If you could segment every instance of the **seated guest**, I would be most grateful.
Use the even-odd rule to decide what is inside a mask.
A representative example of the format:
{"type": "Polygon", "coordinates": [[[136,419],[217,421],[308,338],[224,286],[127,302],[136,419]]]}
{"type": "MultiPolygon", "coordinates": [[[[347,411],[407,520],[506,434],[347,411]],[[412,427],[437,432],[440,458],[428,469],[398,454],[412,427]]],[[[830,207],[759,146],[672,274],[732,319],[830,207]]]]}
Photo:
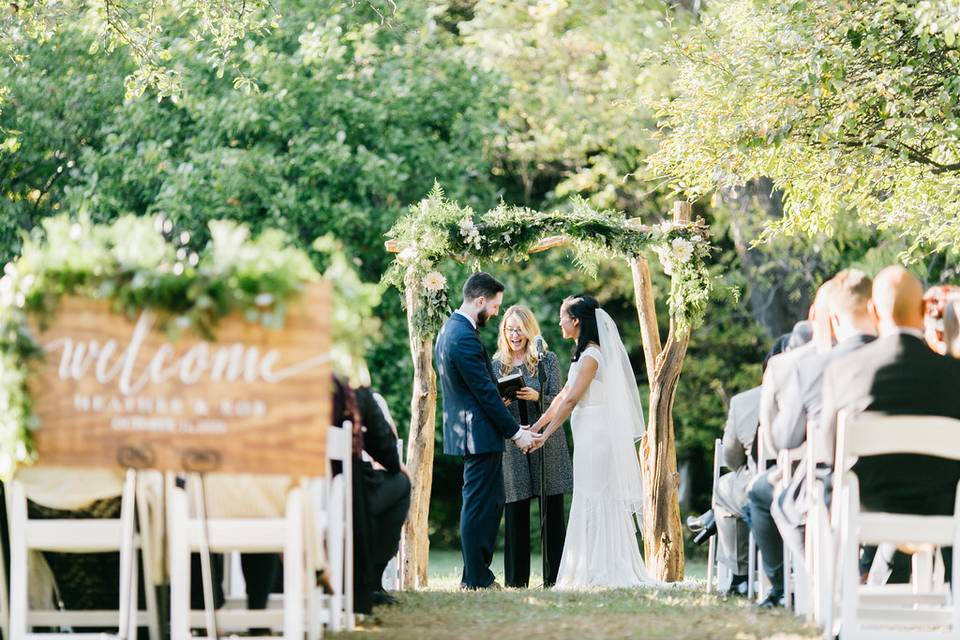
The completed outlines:
{"type": "Polygon", "coordinates": [[[402,528],[410,505],[411,484],[397,452],[397,434],[381,409],[370,386],[353,389],[336,377],[333,409],[334,425],[351,424],[354,434],[353,489],[354,551],[354,605],[357,613],[370,614],[374,604],[391,604],[395,600],[383,591],[381,578],[388,563],[398,551],[402,528]],[[363,451],[380,467],[375,469],[373,463],[362,460],[363,451]]]}
{"type": "Polygon", "coordinates": [[[943,338],[945,354],[955,358],[960,358],[960,296],[952,297],[946,303],[943,314],[943,338]]]}
{"type": "MultiPolygon", "coordinates": [[[[835,456],[837,420],[840,411],[872,411],[895,415],[931,415],[960,418],[960,397],[955,388],[960,375],[960,361],[934,353],[924,342],[923,327],[924,306],[922,285],[918,279],[900,266],[892,266],[881,271],[874,281],[872,308],[878,324],[880,338],[832,362],[824,373],[823,402],[818,447],[818,459],[832,464],[835,456]]],[[[853,467],[859,479],[862,506],[864,510],[927,515],[952,515],[957,482],[960,477],[960,462],[936,457],[907,454],[862,457],[853,467]]],[[[945,549],[944,558],[948,576],[950,572],[950,557],[945,549]]],[[[944,438],[958,438],[960,433],[945,433],[944,438]]]]}
{"type": "Polygon", "coordinates": [[[949,301],[960,295],[960,288],[950,285],[938,285],[929,288],[924,295],[924,336],[929,347],[941,355],[946,355],[946,347],[944,339],[944,313],[949,301]]]}
{"type": "MultiPolygon", "coordinates": [[[[732,472],[721,476],[715,491],[713,510],[718,538],[719,561],[732,573],[732,578],[728,594],[745,595],[748,570],[748,546],[749,530],[743,519],[743,509],[747,502],[747,487],[757,471],[756,450],[755,445],[759,423],[760,387],[758,386],[738,394],[731,398],[723,439],[724,461],[732,472]]],[[[786,342],[778,340],[764,361],[764,371],[770,358],[778,354],[786,342]]]]}
{"type": "MultiPolygon", "coordinates": [[[[780,411],[791,410],[784,404],[791,399],[784,394],[795,364],[807,354],[816,353],[816,344],[813,339],[819,313],[819,327],[828,326],[823,322],[828,315],[826,307],[827,295],[827,283],[818,290],[814,304],[810,311],[810,323],[798,323],[791,341],[796,346],[785,353],[771,359],[764,374],[761,395],[759,438],[763,447],[761,459],[775,459],[777,451],[771,437],[773,425],[780,411]]],[[[768,595],[759,605],[764,608],[781,606],[783,594],[783,541],[770,513],[774,487],[780,478],[780,471],[775,466],[755,476],[748,491],[748,521],[762,555],[763,569],[772,586],[768,595]]],[[[822,342],[826,339],[817,333],[817,342],[822,342]]]]}
{"type": "MultiPolygon", "coordinates": [[[[862,270],[850,269],[841,272],[831,280],[824,317],[827,327],[817,321],[814,327],[815,341],[821,345],[815,353],[811,353],[798,360],[793,370],[785,392],[785,409],[778,414],[773,426],[773,440],[776,447],[782,449],[794,449],[806,442],[807,424],[818,424],[822,407],[822,378],[825,369],[830,362],[873,341],[876,336],[876,325],[869,306],[872,293],[872,281],[862,270]],[[830,346],[829,336],[836,338],[836,345],[830,346]]],[[[776,488],[772,514],[785,541],[798,554],[803,552],[803,525],[805,521],[806,483],[805,465],[810,461],[803,460],[798,467],[789,486],[776,488]]]]}

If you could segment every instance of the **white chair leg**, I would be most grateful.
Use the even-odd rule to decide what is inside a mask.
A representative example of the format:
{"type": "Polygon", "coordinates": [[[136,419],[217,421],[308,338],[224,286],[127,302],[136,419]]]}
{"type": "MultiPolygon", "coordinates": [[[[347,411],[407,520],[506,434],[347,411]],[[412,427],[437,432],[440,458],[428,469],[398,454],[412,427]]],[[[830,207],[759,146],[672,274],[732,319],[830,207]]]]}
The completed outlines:
{"type": "Polygon", "coordinates": [[[187,499],[185,491],[176,487],[173,482],[168,482],[167,502],[169,519],[167,532],[169,553],[168,557],[170,577],[170,630],[171,640],[189,640],[190,581],[190,556],[187,537],[186,525],[188,516],[187,499]]]}
{"type": "MultiPolygon", "coordinates": [[[[8,588],[6,564],[2,553],[0,553],[0,632],[2,632],[4,640],[9,640],[10,636],[9,621],[9,592],[8,588]]],[[[9,486],[5,486],[5,491],[9,491],[9,486]]],[[[9,519],[8,521],[8,540],[9,538],[9,519]]]]}
{"type": "Polygon", "coordinates": [[[285,640],[302,640],[304,631],[303,627],[304,613],[304,566],[305,562],[303,536],[304,529],[303,514],[303,491],[299,488],[290,489],[287,497],[286,512],[287,523],[284,556],[284,634],[285,640]]]}
{"type": "Polygon", "coordinates": [[[154,574],[154,564],[158,550],[153,547],[152,530],[152,518],[158,515],[150,513],[142,485],[143,478],[141,474],[138,478],[137,491],[137,510],[139,521],[139,534],[141,555],[143,566],[146,612],[148,633],[150,640],[160,640],[159,616],[158,609],[156,587],[158,583],[154,574]]]}
{"type": "Polygon", "coordinates": [[[840,602],[841,616],[840,625],[843,638],[856,638],[859,632],[857,616],[860,580],[858,558],[859,547],[857,532],[857,515],[859,511],[859,493],[855,488],[856,482],[854,478],[844,490],[844,503],[846,507],[845,511],[842,515],[841,536],[841,580],[842,584],[840,602]]]}
{"type": "Polygon", "coordinates": [[[757,584],[757,554],[755,540],[753,533],[751,532],[748,539],[748,599],[752,601],[755,597],[757,584]]]}
{"type": "Polygon", "coordinates": [[[27,621],[28,609],[28,586],[27,582],[28,568],[27,563],[28,551],[24,533],[27,519],[27,507],[24,486],[14,479],[7,487],[10,491],[9,500],[8,523],[10,530],[11,585],[10,590],[10,638],[25,638],[28,631],[27,621]]]}
{"type": "Polygon", "coordinates": [[[717,582],[719,582],[719,577],[715,575],[716,550],[715,545],[715,540],[716,536],[711,536],[708,545],[708,555],[707,578],[706,591],[709,593],[714,590],[714,579],[717,578],[717,582]]]}
{"type": "Polygon", "coordinates": [[[132,584],[135,560],[134,539],[134,507],[136,479],[136,471],[128,470],[126,476],[121,501],[120,521],[121,525],[121,535],[119,552],[120,578],[119,582],[118,637],[122,640],[126,640],[131,622],[131,618],[136,619],[137,602],[131,603],[131,594],[135,588],[132,584]]]}

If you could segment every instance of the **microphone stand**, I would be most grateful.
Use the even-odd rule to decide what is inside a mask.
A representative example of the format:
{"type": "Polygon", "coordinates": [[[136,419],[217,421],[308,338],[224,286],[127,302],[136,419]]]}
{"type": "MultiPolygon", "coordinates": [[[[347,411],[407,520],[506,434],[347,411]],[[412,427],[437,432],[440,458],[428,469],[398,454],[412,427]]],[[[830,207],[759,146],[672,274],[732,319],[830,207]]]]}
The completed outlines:
{"type": "MultiPolygon", "coordinates": [[[[549,577],[548,573],[552,573],[552,566],[549,560],[547,537],[547,510],[545,450],[547,444],[545,441],[543,446],[539,448],[540,456],[540,513],[541,527],[540,531],[543,575],[542,580],[544,589],[546,589],[549,577]]],[[[543,395],[545,391],[546,375],[540,382],[540,394],[539,403],[541,416],[543,412],[543,395]]],[[[538,338],[537,344],[538,368],[538,378],[544,354],[538,338]]]]}

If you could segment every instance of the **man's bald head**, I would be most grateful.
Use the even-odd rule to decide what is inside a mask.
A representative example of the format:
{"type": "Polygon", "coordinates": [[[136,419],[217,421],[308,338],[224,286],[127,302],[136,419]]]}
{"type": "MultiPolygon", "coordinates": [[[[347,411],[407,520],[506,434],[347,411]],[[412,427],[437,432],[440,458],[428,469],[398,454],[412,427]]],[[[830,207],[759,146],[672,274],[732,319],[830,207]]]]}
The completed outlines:
{"type": "Polygon", "coordinates": [[[882,270],[875,278],[873,284],[873,305],[882,331],[890,331],[897,327],[923,329],[923,286],[918,278],[900,266],[891,266],[882,270]]]}

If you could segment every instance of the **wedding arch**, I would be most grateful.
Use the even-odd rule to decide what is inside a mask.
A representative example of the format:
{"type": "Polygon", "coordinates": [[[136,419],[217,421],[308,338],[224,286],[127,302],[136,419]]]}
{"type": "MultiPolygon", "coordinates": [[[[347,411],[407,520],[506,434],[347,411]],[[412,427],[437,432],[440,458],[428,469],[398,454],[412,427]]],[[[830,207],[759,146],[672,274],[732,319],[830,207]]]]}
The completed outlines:
{"type": "Polygon", "coordinates": [[[437,391],[432,359],[433,339],[450,312],[447,281],[439,269],[446,260],[470,263],[524,261],[532,254],[559,247],[568,247],[577,266],[591,273],[600,259],[622,258],[630,264],[650,391],[649,423],[638,454],[646,481],[643,534],[647,567],[660,580],[675,581],[683,579],[684,559],[678,497],[679,482],[672,414],[676,387],[692,329],[702,322],[712,283],[706,264],[712,248],[703,221],[690,221],[690,203],[675,202],[672,220],[651,227],[612,210],[597,211],[578,198],[567,212],[542,212],[503,204],[481,215],[446,199],[438,184],[427,197],[416,204],[390,230],[386,248],[397,255],[383,279],[403,292],[414,370],[407,461],[414,490],[405,531],[403,576],[405,589],[427,586],[429,504],[432,484],[437,391]],[[671,321],[665,343],[661,343],[648,262],[644,254],[649,250],[657,254],[666,274],[672,276],[668,301],[671,321]]]}

